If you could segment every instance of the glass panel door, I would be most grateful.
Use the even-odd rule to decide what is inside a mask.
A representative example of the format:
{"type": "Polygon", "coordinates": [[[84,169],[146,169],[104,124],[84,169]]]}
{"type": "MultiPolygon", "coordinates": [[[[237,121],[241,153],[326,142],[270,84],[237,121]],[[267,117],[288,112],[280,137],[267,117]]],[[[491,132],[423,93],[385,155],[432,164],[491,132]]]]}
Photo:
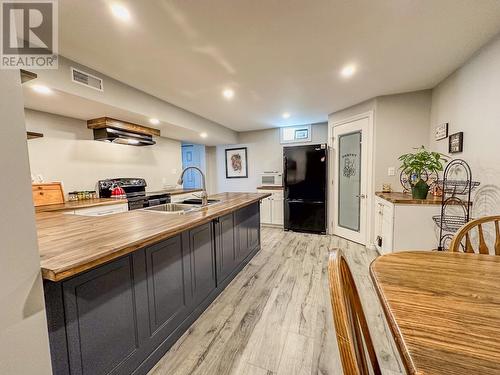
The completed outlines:
{"type": "Polygon", "coordinates": [[[339,134],[338,183],[338,226],[354,231],[360,232],[360,212],[361,204],[360,200],[361,194],[361,145],[362,135],[361,131],[340,135],[339,134]]]}

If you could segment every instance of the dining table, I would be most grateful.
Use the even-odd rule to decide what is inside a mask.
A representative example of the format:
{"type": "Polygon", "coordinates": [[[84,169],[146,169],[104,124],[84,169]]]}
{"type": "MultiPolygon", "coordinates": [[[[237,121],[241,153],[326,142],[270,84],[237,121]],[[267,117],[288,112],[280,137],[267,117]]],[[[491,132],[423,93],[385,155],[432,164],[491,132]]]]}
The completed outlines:
{"type": "Polygon", "coordinates": [[[370,267],[370,273],[403,362],[408,374],[429,375],[457,375],[462,374],[473,375],[500,374],[500,256],[470,254],[454,252],[419,251],[393,253],[375,258],[370,267]]]}

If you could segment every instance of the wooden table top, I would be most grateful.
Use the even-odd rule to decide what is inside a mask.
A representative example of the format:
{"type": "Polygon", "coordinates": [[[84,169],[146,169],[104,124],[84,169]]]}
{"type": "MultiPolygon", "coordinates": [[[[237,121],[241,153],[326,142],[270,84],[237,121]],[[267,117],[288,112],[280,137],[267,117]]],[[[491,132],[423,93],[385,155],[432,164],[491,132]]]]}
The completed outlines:
{"type": "Polygon", "coordinates": [[[44,212],[36,214],[36,219],[42,274],[43,278],[52,281],[59,281],[95,267],[146,246],[176,235],[184,231],[209,222],[214,219],[270,196],[270,193],[223,193],[209,197],[221,200],[220,202],[199,210],[180,215],[138,210],[98,217],[90,217],[65,214],[61,212],[44,212]]]}
{"type": "Polygon", "coordinates": [[[500,257],[496,256],[441,252],[401,252],[378,257],[371,265],[371,275],[408,373],[421,375],[500,374],[500,257]]]}

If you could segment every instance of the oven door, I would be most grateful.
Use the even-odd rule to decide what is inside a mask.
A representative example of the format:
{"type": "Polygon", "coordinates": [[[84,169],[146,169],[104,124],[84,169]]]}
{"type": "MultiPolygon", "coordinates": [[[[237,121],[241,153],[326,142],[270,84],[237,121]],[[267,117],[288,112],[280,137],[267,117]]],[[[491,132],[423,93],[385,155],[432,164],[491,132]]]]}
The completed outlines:
{"type": "Polygon", "coordinates": [[[149,206],[147,204],[147,199],[144,197],[135,197],[133,198],[128,198],[128,206],[129,210],[132,210],[141,209],[149,206]]]}

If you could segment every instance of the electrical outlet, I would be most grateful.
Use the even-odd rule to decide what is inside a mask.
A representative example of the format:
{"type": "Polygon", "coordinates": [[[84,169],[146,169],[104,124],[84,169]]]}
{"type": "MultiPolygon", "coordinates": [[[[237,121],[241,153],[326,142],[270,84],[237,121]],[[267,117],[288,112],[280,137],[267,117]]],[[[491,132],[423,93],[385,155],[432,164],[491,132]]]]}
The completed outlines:
{"type": "Polygon", "coordinates": [[[389,167],[388,170],[388,176],[395,176],[395,167],[389,167]]]}

